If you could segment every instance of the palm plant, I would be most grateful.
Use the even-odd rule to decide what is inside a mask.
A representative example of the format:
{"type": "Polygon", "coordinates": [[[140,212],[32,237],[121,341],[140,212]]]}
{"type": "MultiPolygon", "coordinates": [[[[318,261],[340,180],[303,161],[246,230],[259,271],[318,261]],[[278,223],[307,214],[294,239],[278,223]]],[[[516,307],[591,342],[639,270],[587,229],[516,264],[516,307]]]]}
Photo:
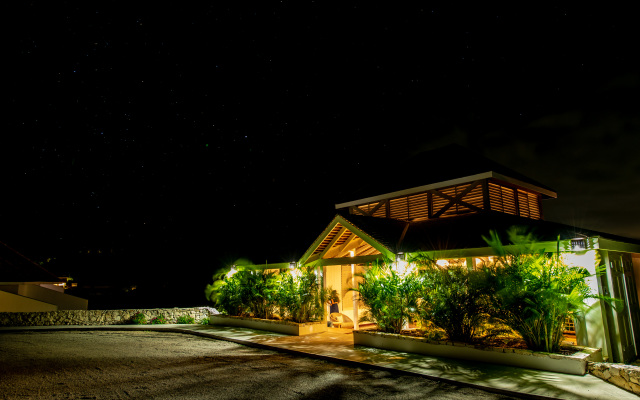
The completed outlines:
{"type": "Polygon", "coordinates": [[[503,322],[521,335],[530,349],[549,352],[558,351],[566,318],[570,314],[578,315],[585,307],[585,299],[592,297],[590,290],[584,279],[590,275],[585,268],[567,266],[561,259],[558,246],[555,255],[548,255],[542,250],[535,250],[535,241],[530,234],[523,234],[512,228],[508,233],[513,250],[507,250],[495,232],[491,232],[491,237],[485,239],[498,255],[498,260],[493,267],[491,275],[491,285],[494,289],[492,315],[503,322]]]}
{"type": "Polygon", "coordinates": [[[325,307],[329,294],[328,290],[322,289],[320,279],[313,269],[309,267],[304,267],[297,270],[296,273],[287,273],[281,275],[280,285],[278,289],[277,301],[283,315],[292,320],[299,323],[315,321],[319,321],[323,319],[325,314],[325,307]]]}
{"type": "Polygon", "coordinates": [[[234,316],[239,316],[245,314],[247,309],[246,305],[243,304],[240,292],[240,282],[238,278],[234,278],[235,276],[228,277],[223,275],[220,279],[215,280],[212,284],[208,284],[205,290],[205,294],[208,300],[212,301],[217,309],[224,314],[234,316]]]}
{"type": "Polygon", "coordinates": [[[357,288],[351,289],[359,294],[361,299],[369,309],[362,320],[369,320],[377,324],[380,329],[386,332],[399,333],[402,329],[414,316],[418,299],[420,283],[418,277],[413,273],[401,274],[394,270],[391,260],[376,262],[366,268],[364,273],[356,275],[362,277],[362,281],[357,288]]]}
{"type": "Polygon", "coordinates": [[[431,258],[419,256],[412,261],[418,263],[421,279],[420,294],[421,300],[418,305],[418,314],[424,322],[428,321],[445,331],[450,340],[469,342],[474,341],[482,331],[489,317],[490,301],[485,276],[481,271],[477,271],[460,264],[449,265],[447,268],[439,267],[431,258]]]}
{"type": "Polygon", "coordinates": [[[233,276],[239,278],[239,296],[241,301],[255,317],[262,318],[267,318],[271,317],[276,307],[276,298],[279,288],[278,278],[275,272],[271,272],[256,270],[251,270],[247,271],[240,271],[233,276]]]}

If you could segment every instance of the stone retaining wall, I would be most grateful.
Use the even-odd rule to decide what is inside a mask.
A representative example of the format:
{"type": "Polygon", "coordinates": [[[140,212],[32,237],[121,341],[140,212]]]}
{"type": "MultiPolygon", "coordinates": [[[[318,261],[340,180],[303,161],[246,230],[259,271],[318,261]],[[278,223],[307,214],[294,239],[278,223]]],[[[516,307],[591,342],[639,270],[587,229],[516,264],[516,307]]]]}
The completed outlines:
{"type": "Polygon", "coordinates": [[[640,367],[630,365],[599,362],[593,362],[588,365],[589,373],[612,384],[627,390],[636,394],[640,394],[640,367]]]}
{"type": "Polygon", "coordinates": [[[210,310],[208,307],[194,307],[189,308],[149,309],[96,310],[73,310],[38,312],[0,312],[0,326],[8,327],[15,326],[40,326],[63,325],[118,325],[131,323],[131,317],[140,312],[145,314],[148,323],[155,317],[163,315],[168,323],[176,323],[177,318],[181,316],[192,316],[198,324],[204,318],[209,318],[210,310]]]}

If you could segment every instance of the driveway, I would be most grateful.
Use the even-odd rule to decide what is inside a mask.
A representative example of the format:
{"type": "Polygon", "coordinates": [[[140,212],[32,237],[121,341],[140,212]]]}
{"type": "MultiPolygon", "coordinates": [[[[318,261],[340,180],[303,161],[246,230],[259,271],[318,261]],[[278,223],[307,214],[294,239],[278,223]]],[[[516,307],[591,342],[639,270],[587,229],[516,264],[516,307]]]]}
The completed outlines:
{"type": "Polygon", "coordinates": [[[435,398],[442,399],[505,399],[512,398],[472,388],[433,381],[425,378],[369,369],[354,368],[328,362],[243,346],[232,343],[177,333],[142,331],[120,332],[99,331],[85,332],[42,332],[0,333],[0,397],[4,399],[30,398],[93,399],[198,399],[202,398],[239,399],[411,399],[435,398]]]}

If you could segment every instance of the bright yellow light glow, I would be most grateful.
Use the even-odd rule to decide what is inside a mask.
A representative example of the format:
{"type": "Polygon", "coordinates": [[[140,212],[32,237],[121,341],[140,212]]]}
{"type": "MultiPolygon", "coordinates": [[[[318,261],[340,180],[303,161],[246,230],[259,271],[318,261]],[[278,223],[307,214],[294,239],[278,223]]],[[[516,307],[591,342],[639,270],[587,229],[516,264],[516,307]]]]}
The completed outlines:
{"type": "Polygon", "coordinates": [[[565,263],[570,266],[584,267],[591,271],[596,261],[596,257],[595,250],[589,250],[580,254],[574,253],[563,253],[562,257],[565,263]]]}
{"type": "Polygon", "coordinates": [[[350,257],[354,257],[355,255],[355,250],[350,250],[349,253],[350,257]]]}
{"type": "Polygon", "coordinates": [[[441,259],[436,261],[436,264],[441,267],[445,267],[449,266],[449,261],[444,259],[441,259]]]}
{"type": "MultiPolygon", "coordinates": [[[[587,250],[589,251],[580,252],[580,254],[574,253],[562,253],[562,260],[569,266],[586,268],[592,276],[585,277],[585,281],[590,288],[592,293],[598,293],[598,285],[596,275],[596,269],[597,257],[596,250],[587,250]]],[[[597,299],[590,298],[585,300],[585,303],[590,306],[597,302],[597,299]]]]}
{"type": "Polygon", "coordinates": [[[417,264],[413,263],[408,263],[407,261],[403,260],[399,260],[392,264],[391,265],[392,269],[400,276],[404,276],[411,273],[415,270],[417,264]]]}
{"type": "Polygon", "coordinates": [[[235,267],[234,265],[226,275],[227,278],[231,278],[237,271],[235,268],[235,267]]]}

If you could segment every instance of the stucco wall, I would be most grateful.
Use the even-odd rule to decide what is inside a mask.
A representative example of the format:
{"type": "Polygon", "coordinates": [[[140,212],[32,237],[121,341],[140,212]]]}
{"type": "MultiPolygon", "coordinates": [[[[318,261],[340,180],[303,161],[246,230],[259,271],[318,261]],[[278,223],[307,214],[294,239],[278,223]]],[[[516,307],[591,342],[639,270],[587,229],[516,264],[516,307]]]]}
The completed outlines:
{"type": "Polygon", "coordinates": [[[176,323],[177,318],[181,316],[192,316],[197,323],[204,318],[209,316],[209,308],[204,307],[188,308],[152,309],[97,310],[71,310],[40,312],[0,312],[0,326],[40,326],[63,325],[111,325],[128,324],[133,316],[139,312],[144,313],[148,322],[155,317],[163,315],[168,323],[176,323]]]}

